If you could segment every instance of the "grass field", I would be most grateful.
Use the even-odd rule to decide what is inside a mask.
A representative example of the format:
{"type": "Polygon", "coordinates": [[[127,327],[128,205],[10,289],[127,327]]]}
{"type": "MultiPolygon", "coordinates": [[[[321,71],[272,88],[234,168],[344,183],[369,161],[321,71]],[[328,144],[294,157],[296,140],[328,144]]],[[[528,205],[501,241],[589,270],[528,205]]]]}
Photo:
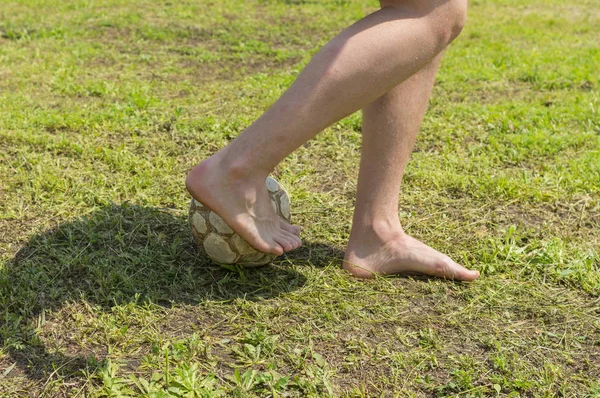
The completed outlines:
{"type": "Polygon", "coordinates": [[[351,221],[361,140],[361,113],[338,122],[287,159],[274,173],[292,195],[293,220],[303,227],[304,247],[261,269],[223,269],[195,252],[187,222],[188,197],[182,181],[190,167],[227,143],[272,103],[322,45],[342,28],[376,9],[376,1],[356,0],[280,1],[23,0],[2,2],[0,18],[0,396],[297,397],[487,396],[534,397],[600,396],[600,12],[597,0],[472,0],[466,29],[447,51],[405,181],[399,212],[406,231],[483,274],[470,285],[423,278],[354,279],[339,268],[351,221]]]}

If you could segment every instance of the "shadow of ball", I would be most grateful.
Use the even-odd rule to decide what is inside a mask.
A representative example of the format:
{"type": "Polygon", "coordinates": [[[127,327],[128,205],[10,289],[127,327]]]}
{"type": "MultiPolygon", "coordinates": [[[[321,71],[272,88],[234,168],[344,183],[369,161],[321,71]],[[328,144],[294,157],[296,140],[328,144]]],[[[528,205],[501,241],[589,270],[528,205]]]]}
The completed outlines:
{"type": "MultiPolygon", "coordinates": [[[[229,227],[220,216],[213,212],[196,200],[192,198],[189,211],[189,219],[194,239],[199,248],[205,252],[210,259],[217,263],[224,264],[237,264],[249,267],[265,265],[273,260],[276,256],[272,254],[259,252],[253,248],[229,227]]],[[[280,217],[289,222],[291,218],[290,199],[288,194],[281,184],[271,177],[267,177],[266,185],[270,198],[272,207],[280,217]]]]}

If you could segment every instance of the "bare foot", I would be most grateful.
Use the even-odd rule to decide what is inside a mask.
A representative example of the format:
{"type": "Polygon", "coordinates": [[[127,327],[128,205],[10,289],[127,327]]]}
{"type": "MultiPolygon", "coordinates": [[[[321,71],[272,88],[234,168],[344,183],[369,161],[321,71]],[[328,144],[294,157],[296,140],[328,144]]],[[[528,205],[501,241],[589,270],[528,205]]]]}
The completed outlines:
{"type": "Polygon", "coordinates": [[[417,240],[405,234],[398,224],[394,227],[389,227],[390,224],[384,223],[385,225],[378,228],[364,228],[351,236],[343,263],[344,268],[356,276],[362,278],[370,278],[376,275],[403,274],[419,274],[464,281],[473,281],[479,277],[479,272],[466,269],[445,255],[417,240]]]}
{"type": "Polygon", "coordinates": [[[222,218],[233,230],[258,251],[279,255],[297,248],[302,244],[299,237],[300,229],[287,223],[278,216],[271,206],[265,182],[267,176],[254,176],[246,170],[232,170],[221,166],[219,152],[194,167],[189,173],[186,179],[186,187],[192,196],[222,218]]]}

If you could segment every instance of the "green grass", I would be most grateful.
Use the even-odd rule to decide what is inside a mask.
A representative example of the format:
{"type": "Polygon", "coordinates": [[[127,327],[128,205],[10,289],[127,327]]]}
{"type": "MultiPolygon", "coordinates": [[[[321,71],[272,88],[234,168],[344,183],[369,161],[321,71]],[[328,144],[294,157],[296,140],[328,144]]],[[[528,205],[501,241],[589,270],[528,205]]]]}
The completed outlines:
{"type": "Polygon", "coordinates": [[[189,200],[182,183],[188,169],[232,139],[278,97],[321,45],[347,25],[376,9],[374,0],[277,1],[57,1],[21,0],[2,5],[0,20],[0,396],[128,396],[339,396],[346,397],[417,396],[600,396],[600,178],[599,11],[595,0],[472,0],[465,32],[447,51],[430,106],[405,179],[399,213],[408,232],[483,274],[478,282],[466,284],[420,278],[351,279],[339,266],[349,234],[361,141],[360,113],[340,121],[285,160],[275,173],[292,195],[294,221],[303,227],[304,247],[263,268],[228,271],[195,252],[186,218],[189,200]]]}

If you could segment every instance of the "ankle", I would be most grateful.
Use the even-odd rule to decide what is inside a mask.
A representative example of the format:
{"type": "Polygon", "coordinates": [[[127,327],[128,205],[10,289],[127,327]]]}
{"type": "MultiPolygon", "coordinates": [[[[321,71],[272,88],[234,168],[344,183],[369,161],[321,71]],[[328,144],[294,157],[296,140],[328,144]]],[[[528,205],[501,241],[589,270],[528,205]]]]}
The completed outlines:
{"type": "Polygon", "coordinates": [[[378,217],[357,222],[355,221],[352,228],[351,240],[355,238],[362,240],[369,238],[378,240],[379,241],[385,241],[405,235],[399,220],[397,217],[378,217]]]}
{"type": "Polygon", "coordinates": [[[257,180],[265,180],[272,170],[268,170],[260,167],[257,164],[247,157],[226,153],[224,153],[216,159],[216,167],[223,172],[225,176],[231,180],[241,182],[257,180]]]}

